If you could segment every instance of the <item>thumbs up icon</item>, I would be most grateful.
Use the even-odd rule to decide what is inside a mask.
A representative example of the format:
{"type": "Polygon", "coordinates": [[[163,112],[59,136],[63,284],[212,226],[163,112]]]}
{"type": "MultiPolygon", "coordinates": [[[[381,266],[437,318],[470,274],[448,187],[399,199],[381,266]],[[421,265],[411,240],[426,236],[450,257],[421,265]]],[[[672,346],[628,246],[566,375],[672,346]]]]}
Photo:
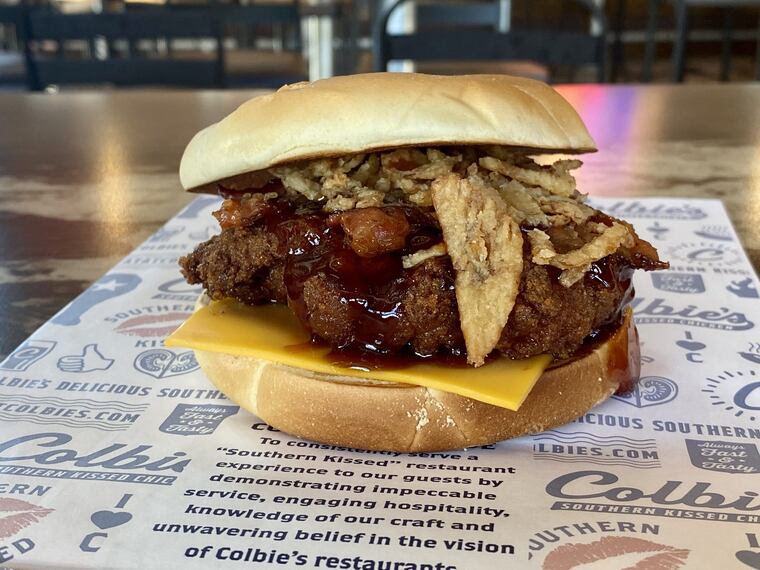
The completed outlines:
{"type": "Polygon", "coordinates": [[[57,365],[60,370],[65,372],[80,373],[85,373],[100,370],[106,370],[110,368],[115,360],[107,358],[99,351],[97,345],[93,343],[85,346],[80,354],[63,356],[58,360],[57,365]]]}

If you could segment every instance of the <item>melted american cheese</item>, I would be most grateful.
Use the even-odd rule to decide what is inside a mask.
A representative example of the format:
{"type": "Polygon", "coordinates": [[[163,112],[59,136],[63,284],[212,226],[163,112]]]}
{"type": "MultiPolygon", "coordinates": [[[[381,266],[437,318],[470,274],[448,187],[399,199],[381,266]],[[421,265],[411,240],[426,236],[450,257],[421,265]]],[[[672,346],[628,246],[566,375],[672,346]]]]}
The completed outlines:
{"type": "Polygon", "coordinates": [[[401,369],[371,370],[344,367],[331,362],[327,357],[330,349],[309,343],[309,336],[288,308],[281,305],[246,306],[231,300],[213,301],[207,306],[197,311],[164,342],[169,347],[186,347],[203,351],[220,352],[269,360],[284,365],[301,368],[321,373],[416,385],[453,393],[512,410],[517,410],[551,361],[551,356],[544,355],[522,360],[498,358],[479,368],[456,368],[422,360],[418,363],[401,369]]]}

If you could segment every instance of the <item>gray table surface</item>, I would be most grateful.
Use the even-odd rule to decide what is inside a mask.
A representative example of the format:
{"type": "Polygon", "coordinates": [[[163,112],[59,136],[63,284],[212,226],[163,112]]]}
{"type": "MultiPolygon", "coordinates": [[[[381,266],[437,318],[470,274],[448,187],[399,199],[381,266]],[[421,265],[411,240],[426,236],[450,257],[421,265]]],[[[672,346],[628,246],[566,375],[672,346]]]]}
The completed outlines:
{"type": "MultiPolygon", "coordinates": [[[[181,190],[176,172],[184,146],[197,130],[222,117],[256,92],[184,92],[148,91],[0,95],[0,332],[0,357],[6,355],[48,318],[123,257],[193,198],[181,190]]],[[[585,166],[578,172],[579,189],[592,195],[703,197],[723,200],[756,269],[760,261],[760,85],[578,86],[560,87],[561,92],[580,110],[601,150],[584,158],[585,166]]]]}

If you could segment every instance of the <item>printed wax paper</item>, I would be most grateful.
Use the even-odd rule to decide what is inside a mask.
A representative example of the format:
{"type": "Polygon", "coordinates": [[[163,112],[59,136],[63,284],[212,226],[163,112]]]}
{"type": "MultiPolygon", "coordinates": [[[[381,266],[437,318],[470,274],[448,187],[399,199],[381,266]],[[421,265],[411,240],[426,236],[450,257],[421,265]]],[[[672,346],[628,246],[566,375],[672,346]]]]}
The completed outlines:
{"type": "Polygon", "coordinates": [[[661,199],[593,199],[594,205],[631,222],[672,263],[670,271],[636,274],[634,307],[642,343],[643,377],[634,392],[610,399],[574,422],[548,432],[480,448],[413,455],[340,449],[297,439],[272,429],[228,400],[205,379],[191,351],[163,347],[163,339],[190,313],[200,290],[182,281],[176,258],[218,231],[211,214],[216,198],[200,197],[19,346],[0,366],[0,566],[22,569],[101,568],[180,569],[310,568],[380,570],[515,568],[760,568],[760,348],[758,283],[720,201],[661,199]]]}

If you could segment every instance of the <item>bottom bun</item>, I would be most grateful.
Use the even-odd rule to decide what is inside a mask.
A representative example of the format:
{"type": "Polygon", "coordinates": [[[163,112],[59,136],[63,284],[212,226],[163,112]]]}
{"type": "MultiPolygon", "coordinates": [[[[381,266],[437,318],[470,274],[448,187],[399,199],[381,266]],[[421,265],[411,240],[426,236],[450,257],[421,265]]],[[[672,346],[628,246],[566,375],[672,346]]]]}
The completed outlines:
{"type": "Polygon", "coordinates": [[[296,436],[335,446],[369,450],[408,452],[441,451],[488,444],[506,439],[543,431],[569,422],[608,398],[622,385],[627,386],[638,379],[640,367],[638,336],[628,308],[620,325],[614,332],[576,358],[550,368],[544,372],[518,411],[512,411],[448,392],[412,385],[364,380],[346,376],[333,376],[281,365],[253,357],[195,350],[198,362],[213,384],[231,399],[275,428],[296,436]]]}

